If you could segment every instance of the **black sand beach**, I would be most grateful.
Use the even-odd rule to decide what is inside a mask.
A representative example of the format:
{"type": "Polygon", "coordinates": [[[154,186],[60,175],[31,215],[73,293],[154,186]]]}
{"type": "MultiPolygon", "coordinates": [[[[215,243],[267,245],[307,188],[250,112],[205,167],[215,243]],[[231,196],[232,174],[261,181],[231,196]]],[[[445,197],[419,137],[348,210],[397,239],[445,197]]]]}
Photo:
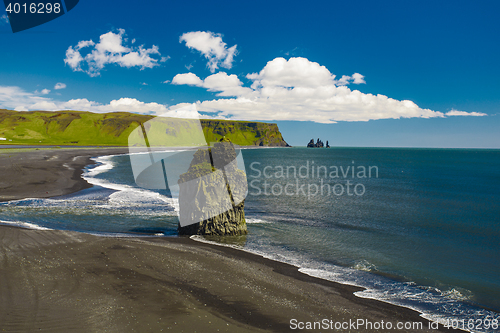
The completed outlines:
{"type": "Polygon", "coordinates": [[[26,152],[19,152],[23,149],[11,150],[3,150],[0,145],[0,201],[6,201],[27,198],[45,198],[69,194],[92,186],[81,178],[83,168],[92,163],[91,157],[105,155],[123,154],[128,153],[128,148],[114,148],[94,149],[90,148],[68,149],[43,149],[38,150],[30,149],[26,152]]]}
{"type": "MultiPolygon", "coordinates": [[[[231,248],[197,242],[187,238],[112,238],[58,230],[31,230],[0,226],[0,330],[8,332],[225,332],[292,332],[290,321],[295,318],[299,322],[316,322],[324,320],[341,323],[360,320],[368,321],[374,324],[391,322],[393,329],[368,329],[349,326],[345,329],[319,329],[315,331],[372,332],[430,332],[429,323],[414,311],[377,301],[358,298],[352,293],[361,289],[311,277],[301,273],[295,267],[231,248]],[[422,329],[396,329],[397,323],[422,321],[422,329]]],[[[80,178],[82,168],[89,163],[92,156],[126,153],[127,149],[74,149],[43,150],[20,153],[0,153],[0,197],[2,201],[30,197],[50,197],[71,193],[91,186],[80,178]]],[[[439,331],[450,332],[454,331],[440,327],[439,331]]]]}

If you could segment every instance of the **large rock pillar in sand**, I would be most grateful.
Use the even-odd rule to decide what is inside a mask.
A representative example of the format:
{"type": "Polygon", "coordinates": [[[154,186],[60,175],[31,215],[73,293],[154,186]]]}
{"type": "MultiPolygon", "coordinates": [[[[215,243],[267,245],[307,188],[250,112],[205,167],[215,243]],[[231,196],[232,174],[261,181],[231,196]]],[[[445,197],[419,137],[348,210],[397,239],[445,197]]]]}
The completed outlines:
{"type": "Polygon", "coordinates": [[[179,207],[180,211],[178,232],[182,235],[242,235],[247,234],[247,230],[244,213],[244,200],[247,193],[247,183],[245,171],[238,169],[236,158],[237,154],[232,143],[226,139],[222,139],[221,142],[217,142],[211,148],[198,150],[194,155],[188,171],[179,177],[179,207]]]}

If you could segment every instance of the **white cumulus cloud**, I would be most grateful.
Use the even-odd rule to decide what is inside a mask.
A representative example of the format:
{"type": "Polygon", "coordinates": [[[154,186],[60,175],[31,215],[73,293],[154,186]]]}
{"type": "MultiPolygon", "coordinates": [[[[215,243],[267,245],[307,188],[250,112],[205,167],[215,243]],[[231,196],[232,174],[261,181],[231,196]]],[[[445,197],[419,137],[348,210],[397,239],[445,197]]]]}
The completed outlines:
{"type": "Polygon", "coordinates": [[[364,76],[358,73],[355,73],[351,76],[343,75],[339,80],[335,81],[336,85],[347,85],[352,83],[357,84],[365,84],[364,76]]]}
{"type": "Polygon", "coordinates": [[[486,113],[476,112],[470,112],[460,111],[452,109],[452,110],[446,113],[446,116],[487,116],[487,114],[486,113]]]}
{"type": "Polygon", "coordinates": [[[235,74],[229,75],[223,71],[209,76],[203,80],[202,80],[196,75],[192,73],[178,74],[172,79],[172,84],[179,85],[185,84],[188,85],[202,87],[212,92],[218,92],[216,96],[234,96],[252,94],[252,89],[246,87],[242,87],[243,84],[235,74]]]}
{"type": "Polygon", "coordinates": [[[51,90],[47,89],[43,89],[42,91],[41,89],[41,94],[45,95],[50,93],[51,90]]]}
{"type": "Polygon", "coordinates": [[[196,75],[192,73],[186,73],[184,74],[177,74],[172,80],[172,84],[179,85],[203,86],[203,81],[196,75]]]}
{"type": "Polygon", "coordinates": [[[208,61],[207,66],[213,74],[220,66],[229,69],[230,69],[237,51],[236,49],[237,45],[227,48],[227,44],[222,40],[222,36],[208,31],[198,31],[185,33],[180,37],[180,43],[185,42],[187,47],[198,51],[203,54],[208,61]]]}
{"type": "Polygon", "coordinates": [[[353,82],[355,84],[365,84],[364,76],[358,73],[354,73],[352,76],[353,82]]]}
{"type": "Polygon", "coordinates": [[[64,83],[59,83],[61,82],[57,83],[56,84],[54,87],[55,90],[65,89],[68,86],[64,83]]]}
{"type": "Polygon", "coordinates": [[[183,119],[200,119],[201,117],[197,110],[196,105],[197,104],[181,103],[172,108],[167,112],[159,115],[162,117],[185,118],[183,119]]]}
{"type": "Polygon", "coordinates": [[[116,64],[122,67],[130,68],[131,67],[140,67],[140,69],[151,68],[159,66],[159,62],[165,62],[169,57],[161,57],[158,47],[154,45],[150,48],[146,48],[142,45],[137,47],[123,45],[127,42],[125,30],[119,28],[118,33],[111,32],[101,35],[98,43],[95,43],[91,40],[78,42],[77,46],[71,46],[67,49],[64,61],[74,71],[81,71],[86,73],[92,77],[99,76],[102,69],[108,64],[116,64]],[[89,52],[83,56],[81,51],[85,49],[89,52]]]}
{"type": "MultiPolygon", "coordinates": [[[[358,73],[338,79],[326,67],[305,58],[277,58],[268,62],[260,72],[249,74],[245,77],[251,81],[251,87],[244,87],[240,79],[236,76],[221,72],[209,76],[203,80],[192,73],[175,75],[172,84],[185,84],[201,87],[213,92],[217,92],[217,96],[231,98],[221,98],[197,102],[198,111],[213,112],[221,116],[243,120],[263,120],[267,121],[286,120],[311,121],[322,123],[331,123],[339,121],[365,121],[378,119],[419,118],[445,117],[444,113],[427,109],[421,108],[410,100],[397,100],[381,94],[368,94],[349,89],[346,85],[351,83],[358,84],[365,83],[364,76],[358,73]]],[[[445,115],[473,115],[472,113],[460,113],[453,112],[445,115]]]]}

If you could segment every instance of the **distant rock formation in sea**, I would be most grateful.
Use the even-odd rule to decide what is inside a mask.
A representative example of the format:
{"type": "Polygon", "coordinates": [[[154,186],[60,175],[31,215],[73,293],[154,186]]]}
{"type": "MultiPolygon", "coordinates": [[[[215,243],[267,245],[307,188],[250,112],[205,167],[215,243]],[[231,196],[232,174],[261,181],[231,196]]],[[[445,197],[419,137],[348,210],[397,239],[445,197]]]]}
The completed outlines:
{"type": "MultiPolygon", "coordinates": [[[[307,147],[317,148],[321,148],[325,147],[324,143],[318,138],[315,144],[314,139],[311,139],[309,143],[308,142],[307,147]]],[[[326,141],[326,148],[330,148],[328,141],[326,141]]]]}
{"type": "Polygon", "coordinates": [[[180,176],[179,183],[180,190],[179,195],[180,221],[191,220],[197,222],[184,226],[178,225],[178,231],[180,235],[241,235],[247,234],[247,229],[244,212],[244,200],[247,190],[247,181],[245,172],[237,168],[236,153],[233,145],[228,139],[223,138],[210,149],[200,149],[194,155],[188,171],[180,176]]]}

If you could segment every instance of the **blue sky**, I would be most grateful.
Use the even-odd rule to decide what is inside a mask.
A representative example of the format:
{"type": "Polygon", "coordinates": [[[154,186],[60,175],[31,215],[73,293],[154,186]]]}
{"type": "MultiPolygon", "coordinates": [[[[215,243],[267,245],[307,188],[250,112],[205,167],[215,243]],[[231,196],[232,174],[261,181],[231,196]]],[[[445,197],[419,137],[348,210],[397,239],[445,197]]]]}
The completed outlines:
{"type": "Polygon", "coordinates": [[[500,2],[496,1],[299,1],[258,1],[246,2],[200,1],[168,2],[164,1],[118,2],[83,0],[66,15],[38,27],[13,34],[4,17],[0,19],[1,52],[0,57],[0,108],[23,110],[44,109],[53,110],[70,108],[98,112],[125,110],[134,112],[160,114],[189,103],[195,103],[202,114],[212,117],[277,122],[286,140],[293,145],[305,145],[314,136],[338,146],[471,147],[500,148],[500,64],[499,22],[500,2]]]}

